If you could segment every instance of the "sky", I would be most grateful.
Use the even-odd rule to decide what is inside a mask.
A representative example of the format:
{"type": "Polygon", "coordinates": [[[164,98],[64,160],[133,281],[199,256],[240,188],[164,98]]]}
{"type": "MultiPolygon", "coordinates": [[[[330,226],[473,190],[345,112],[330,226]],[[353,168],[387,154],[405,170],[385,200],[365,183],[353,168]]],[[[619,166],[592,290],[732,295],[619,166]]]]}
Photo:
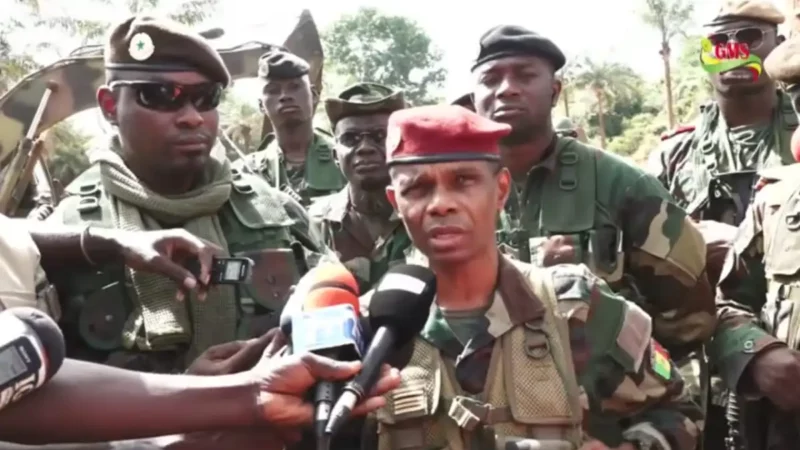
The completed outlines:
{"type": "MultiPolygon", "coordinates": [[[[647,79],[657,80],[663,71],[659,53],[659,35],[642,23],[637,14],[645,0],[494,0],[470,4],[463,1],[437,0],[286,0],[222,0],[218,13],[207,22],[208,27],[221,27],[227,33],[217,41],[223,46],[233,45],[251,40],[274,41],[277,36],[284,36],[293,25],[302,9],[310,10],[319,29],[323,30],[343,14],[351,13],[364,6],[376,7],[386,13],[402,15],[416,20],[430,36],[435,45],[443,52],[443,64],[448,73],[443,95],[452,100],[470,87],[470,64],[477,56],[479,37],[489,28],[502,23],[522,25],[549,37],[570,57],[586,55],[626,63],[647,79]]],[[[66,13],[79,18],[108,20],[126,13],[118,8],[98,6],[97,0],[39,0],[41,8],[45,14],[62,15],[66,13]]],[[[693,27],[714,16],[719,4],[719,0],[696,0],[693,27]]],[[[234,90],[238,96],[253,98],[254,82],[239,82],[234,90]]],[[[161,0],[166,10],[173,10],[181,4],[182,0],[161,0]]],[[[0,0],[1,4],[13,0],[0,0]]],[[[781,8],[786,2],[779,0],[781,8]]]]}

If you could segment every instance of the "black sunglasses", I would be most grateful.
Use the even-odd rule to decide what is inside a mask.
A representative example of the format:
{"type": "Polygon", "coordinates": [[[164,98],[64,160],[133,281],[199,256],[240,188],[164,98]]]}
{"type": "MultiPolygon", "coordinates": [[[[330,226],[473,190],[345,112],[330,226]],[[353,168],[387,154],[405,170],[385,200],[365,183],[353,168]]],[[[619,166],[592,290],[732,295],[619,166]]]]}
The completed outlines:
{"type": "Polygon", "coordinates": [[[347,147],[353,148],[359,145],[363,140],[368,139],[377,144],[381,145],[385,145],[386,134],[386,130],[378,129],[360,132],[350,132],[350,131],[342,133],[338,138],[339,143],[347,147]]]}
{"type": "Polygon", "coordinates": [[[221,84],[212,82],[187,85],[169,82],[143,81],[135,81],[122,80],[109,83],[109,88],[128,87],[132,88],[136,94],[136,101],[141,107],[156,111],[169,112],[176,112],[183,108],[188,102],[199,112],[206,112],[217,108],[221,99],[223,88],[221,84]]]}
{"type": "Polygon", "coordinates": [[[707,37],[713,45],[724,45],[732,40],[739,43],[747,44],[751,51],[752,50],[758,48],[762,43],[766,33],[763,29],[756,27],[749,27],[745,28],[716,32],[707,37]]]}

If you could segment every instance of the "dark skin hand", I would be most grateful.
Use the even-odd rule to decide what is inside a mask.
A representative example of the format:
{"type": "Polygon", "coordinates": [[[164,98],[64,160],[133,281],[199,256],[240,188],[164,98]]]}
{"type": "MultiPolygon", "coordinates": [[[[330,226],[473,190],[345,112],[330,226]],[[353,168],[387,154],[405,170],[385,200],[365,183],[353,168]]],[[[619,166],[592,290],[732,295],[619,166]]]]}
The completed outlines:
{"type": "MultiPolygon", "coordinates": [[[[714,89],[716,98],[727,124],[731,127],[756,124],[769,121],[777,100],[775,83],[771,80],[766,72],[762,71],[757,80],[753,80],[749,70],[742,68],[718,74],[709,74],[709,78],[714,89]]],[[[739,42],[747,45],[751,53],[757,56],[763,61],[783,39],[777,32],[777,27],[752,20],[735,20],[703,29],[713,45],[724,45],[728,43],[739,42]]]]}
{"type": "Polygon", "coordinates": [[[274,127],[279,146],[283,151],[287,162],[291,164],[301,164],[305,161],[307,151],[313,139],[313,121],[314,107],[317,102],[317,94],[310,82],[308,74],[298,78],[288,79],[270,79],[264,85],[260,102],[262,112],[267,115],[274,127]]]}
{"type": "MultiPolygon", "coordinates": [[[[99,228],[90,228],[84,243],[87,254],[96,265],[124,264],[134,269],[164,275],[178,284],[177,300],[182,300],[190,290],[196,290],[200,299],[205,298],[212,265],[213,258],[221,254],[220,248],[197,237],[182,229],[176,229],[138,232],[99,228]],[[200,263],[200,274],[199,280],[183,266],[191,259],[196,257],[200,263]]],[[[55,225],[47,222],[41,222],[24,219],[14,219],[22,222],[31,235],[42,256],[42,266],[48,274],[65,268],[88,267],[92,266],[86,259],[81,248],[81,236],[85,228],[55,225]]]]}
{"type": "Polygon", "coordinates": [[[213,346],[200,355],[187,369],[186,374],[193,375],[215,376],[238,373],[251,369],[259,362],[262,357],[271,357],[282,347],[287,344],[279,328],[275,328],[260,337],[244,341],[240,340],[213,346]]]}
{"type": "MultiPolygon", "coordinates": [[[[135,86],[121,86],[111,90],[105,85],[99,89],[97,96],[98,104],[107,121],[117,126],[122,148],[122,157],[126,164],[140,180],[152,190],[163,195],[177,195],[191,190],[201,179],[217,136],[219,121],[217,109],[200,112],[190,102],[177,111],[160,111],[147,108],[137,103],[138,94],[135,86]]],[[[210,82],[208,78],[197,72],[119,72],[115,79],[126,80],[142,80],[173,83],[190,86],[210,82]]]]}
{"type": "Polygon", "coordinates": [[[532,167],[544,157],[544,153],[553,140],[555,133],[552,127],[551,110],[557,104],[561,90],[561,84],[555,75],[554,68],[548,60],[535,56],[514,56],[499,59],[485,63],[473,70],[476,80],[473,95],[476,112],[482,116],[512,126],[512,132],[502,142],[501,154],[504,166],[508,167],[515,179],[522,179],[532,167]]]}
{"type": "Polygon", "coordinates": [[[751,379],[758,392],[764,395],[778,408],[784,411],[791,412],[800,411],[800,385],[797,381],[800,377],[800,352],[783,346],[765,349],[750,362],[746,379],[751,379]]]}

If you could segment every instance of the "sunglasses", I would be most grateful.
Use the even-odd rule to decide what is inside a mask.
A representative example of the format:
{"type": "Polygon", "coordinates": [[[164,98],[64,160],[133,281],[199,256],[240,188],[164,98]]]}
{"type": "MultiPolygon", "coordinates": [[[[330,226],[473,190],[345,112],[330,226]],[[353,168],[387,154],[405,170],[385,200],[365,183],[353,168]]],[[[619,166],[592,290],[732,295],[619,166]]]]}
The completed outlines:
{"type": "Polygon", "coordinates": [[[187,85],[169,82],[135,81],[120,80],[110,83],[108,88],[129,87],[134,91],[137,104],[144,108],[156,111],[167,112],[177,112],[189,103],[199,112],[206,112],[217,108],[220,102],[223,90],[222,84],[213,82],[187,85]]]}
{"type": "Polygon", "coordinates": [[[338,138],[339,143],[347,147],[353,148],[357,146],[366,139],[370,139],[374,143],[380,145],[384,145],[387,134],[385,130],[369,130],[371,131],[357,132],[343,132],[338,138]]]}
{"type": "Polygon", "coordinates": [[[763,29],[755,27],[748,27],[745,28],[723,31],[712,34],[708,36],[709,41],[714,45],[724,45],[732,40],[738,43],[742,43],[747,44],[750,50],[758,48],[763,42],[765,32],[763,29]]]}

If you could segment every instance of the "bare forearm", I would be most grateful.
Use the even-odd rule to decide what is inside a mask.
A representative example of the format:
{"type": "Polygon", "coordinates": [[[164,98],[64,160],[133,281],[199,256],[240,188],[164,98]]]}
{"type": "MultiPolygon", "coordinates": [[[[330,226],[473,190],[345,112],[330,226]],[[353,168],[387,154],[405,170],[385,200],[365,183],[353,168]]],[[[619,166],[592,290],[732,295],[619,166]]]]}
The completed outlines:
{"type": "Polygon", "coordinates": [[[66,267],[74,268],[79,267],[89,267],[91,264],[87,257],[96,265],[121,264],[123,260],[118,238],[122,232],[113,230],[94,227],[90,228],[88,232],[84,233],[86,227],[76,227],[59,225],[49,222],[40,222],[21,219],[16,219],[28,230],[40,252],[42,267],[48,272],[66,267]],[[84,241],[82,250],[81,245],[82,234],[84,241]]]}
{"type": "Polygon", "coordinates": [[[29,444],[38,444],[52,442],[99,442],[250,426],[257,422],[257,388],[242,375],[203,377],[139,373],[68,359],[57,375],[43,388],[0,412],[0,439],[29,444]]]}

